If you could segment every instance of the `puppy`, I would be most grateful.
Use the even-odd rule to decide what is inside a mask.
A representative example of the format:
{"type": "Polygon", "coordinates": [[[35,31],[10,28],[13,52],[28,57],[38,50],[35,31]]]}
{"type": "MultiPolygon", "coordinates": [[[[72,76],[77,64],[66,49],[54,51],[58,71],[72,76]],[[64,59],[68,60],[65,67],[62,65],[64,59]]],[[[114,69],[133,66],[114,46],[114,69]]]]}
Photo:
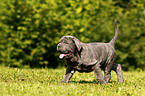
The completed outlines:
{"type": "Polygon", "coordinates": [[[58,45],[57,46],[57,51],[59,51],[61,53],[59,57],[60,59],[65,58],[67,62],[67,65],[66,72],[61,82],[63,82],[67,83],[70,79],[75,71],[82,72],[89,72],[94,71],[96,79],[97,79],[100,84],[106,84],[110,81],[111,77],[111,70],[114,70],[117,74],[118,78],[118,82],[124,83],[122,82],[124,81],[123,76],[121,66],[120,64],[116,64],[114,61],[116,57],[116,52],[114,48],[114,45],[118,37],[119,29],[118,31],[117,20],[115,20],[115,31],[116,29],[115,35],[112,40],[108,43],[83,43],[79,41],[76,37],[72,36],[63,36],[60,40],[58,45]],[[104,77],[101,71],[102,68],[104,71],[104,77]]]}

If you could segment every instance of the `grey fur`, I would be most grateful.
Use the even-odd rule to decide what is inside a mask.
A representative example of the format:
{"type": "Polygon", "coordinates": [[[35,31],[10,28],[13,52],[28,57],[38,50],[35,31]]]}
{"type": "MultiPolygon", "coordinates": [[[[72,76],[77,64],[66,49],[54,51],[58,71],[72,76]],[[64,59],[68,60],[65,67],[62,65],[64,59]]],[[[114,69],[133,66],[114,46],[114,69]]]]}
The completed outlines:
{"type": "Polygon", "coordinates": [[[117,20],[116,19],[114,23],[115,25],[115,31],[116,29],[115,35],[111,41],[109,42],[113,47],[118,37],[119,31],[117,24],[117,20]]]}
{"type": "Polygon", "coordinates": [[[63,36],[60,40],[58,45],[57,46],[57,50],[61,53],[63,53],[59,56],[62,58],[64,57],[67,61],[67,65],[66,72],[61,82],[65,82],[67,83],[70,79],[75,71],[82,72],[89,72],[94,71],[96,78],[101,84],[106,84],[110,81],[111,77],[111,70],[113,70],[117,73],[118,79],[119,82],[123,83],[123,80],[124,82],[121,66],[122,65],[114,63],[114,61],[116,57],[116,53],[114,47],[114,45],[117,39],[118,35],[118,29],[117,22],[115,19],[115,28],[116,30],[115,35],[112,40],[108,43],[83,43],[79,41],[76,37],[72,36],[63,36]],[[104,77],[101,71],[102,68],[104,71],[104,77]]]}

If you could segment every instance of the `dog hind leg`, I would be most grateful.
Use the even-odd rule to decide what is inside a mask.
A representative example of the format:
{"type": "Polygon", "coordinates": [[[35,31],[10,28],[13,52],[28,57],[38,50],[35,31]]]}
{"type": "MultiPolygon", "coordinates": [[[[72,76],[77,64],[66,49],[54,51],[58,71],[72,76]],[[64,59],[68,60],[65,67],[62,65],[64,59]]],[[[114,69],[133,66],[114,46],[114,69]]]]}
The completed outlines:
{"type": "Polygon", "coordinates": [[[116,73],[118,78],[118,82],[123,83],[124,81],[122,70],[121,65],[119,64],[113,63],[112,70],[114,70],[116,73]]]}
{"type": "Polygon", "coordinates": [[[107,83],[104,79],[104,77],[101,71],[101,67],[100,69],[99,64],[96,64],[95,67],[94,65],[92,69],[94,70],[95,76],[99,83],[102,84],[107,84],[107,83]]]}
{"type": "Polygon", "coordinates": [[[107,83],[110,81],[111,77],[111,72],[112,64],[108,64],[105,69],[104,72],[104,78],[107,83]]]}

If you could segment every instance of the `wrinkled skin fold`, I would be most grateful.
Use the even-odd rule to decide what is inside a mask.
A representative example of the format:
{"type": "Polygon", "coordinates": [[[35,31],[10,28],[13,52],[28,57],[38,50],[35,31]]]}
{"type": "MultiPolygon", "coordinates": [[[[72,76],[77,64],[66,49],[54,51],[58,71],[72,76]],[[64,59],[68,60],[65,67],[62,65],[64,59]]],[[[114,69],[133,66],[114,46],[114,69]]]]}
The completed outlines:
{"type": "Polygon", "coordinates": [[[76,71],[81,72],[90,72],[94,71],[95,76],[96,78],[100,84],[106,84],[110,81],[111,77],[111,70],[114,70],[117,74],[118,78],[118,82],[119,82],[123,83],[124,81],[122,72],[121,65],[114,62],[114,61],[116,57],[116,52],[114,48],[114,45],[117,39],[118,35],[118,29],[117,22],[115,19],[115,28],[116,30],[115,35],[112,40],[108,43],[96,43],[98,42],[90,43],[83,43],[79,41],[76,37],[72,36],[63,36],[60,40],[58,45],[57,46],[57,50],[61,53],[60,55],[60,59],[65,58],[67,61],[67,65],[66,72],[63,78],[60,82],[65,82],[65,83],[69,82],[69,81],[72,76],[76,71]],[[101,71],[102,70],[104,70],[104,77],[101,71]]]}

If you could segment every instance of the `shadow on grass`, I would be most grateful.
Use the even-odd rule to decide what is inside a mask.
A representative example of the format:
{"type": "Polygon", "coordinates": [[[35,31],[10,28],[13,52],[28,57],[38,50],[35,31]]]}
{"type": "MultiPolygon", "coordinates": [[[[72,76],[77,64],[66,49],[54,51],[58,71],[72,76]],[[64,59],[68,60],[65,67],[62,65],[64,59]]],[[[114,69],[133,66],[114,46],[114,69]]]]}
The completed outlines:
{"type": "MultiPolygon", "coordinates": [[[[80,81],[69,81],[69,83],[73,83],[86,84],[98,84],[100,83],[95,80],[91,81],[82,80],[80,81]]],[[[111,81],[107,84],[112,83],[119,83],[116,81],[111,81]]]]}
{"type": "Polygon", "coordinates": [[[80,80],[82,81],[69,81],[69,83],[75,83],[84,84],[88,84],[86,83],[90,84],[88,83],[93,84],[98,84],[98,82],[94,80],[92,81],[80,80]]]}

